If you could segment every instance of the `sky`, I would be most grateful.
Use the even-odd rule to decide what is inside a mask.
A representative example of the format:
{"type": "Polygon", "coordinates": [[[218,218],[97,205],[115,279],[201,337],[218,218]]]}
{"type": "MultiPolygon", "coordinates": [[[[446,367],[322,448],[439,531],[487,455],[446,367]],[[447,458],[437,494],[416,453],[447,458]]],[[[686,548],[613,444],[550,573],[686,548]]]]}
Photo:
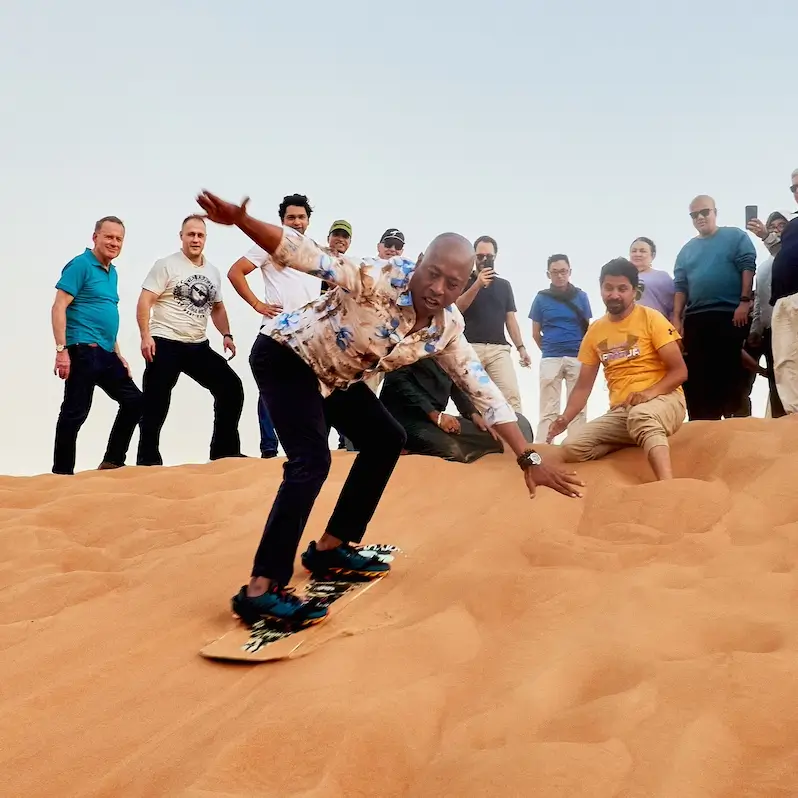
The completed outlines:
{"type": "MultiPolygon", "coordinates": [[[[140,386],[143,366],[134,311],[142,280],[155,260],[177,250],[180,220],[198,209],[194,197],[204,187],[234,201],[249,194],[252,214],[273,222],[282,196],[305,192],[314,207],[308,234],[323,241],[332,220],[346,217],[355,228],[350,255],[374,256],[381,231],[394,226],[406,232],[408,256],[414,257],[441,231],[498,239],[497,273],[511,281],[527,346],[534,352],[528,311],[536,292],[546,287],[546,256],[565,251],[573,264],[573,282],[587,291],[595,312],[602,310],[597,279],[601,264],[627,252],[635,236],[651,236],[659,247],[655,267],[671,271],[678,249],[695,234],[687,212],[692,196],[706,192],[716,199],[720,224],[744,226],[744,206],[756,203],[763,219],[772,209],[797,210],[787,187],[798,162],[796,119],[791,92],[798,7],[788,4],[652,2],[478,3],[471,0],[410,0],[401,6],[351,0],[280,5],[244,0],[226,7],[205,1],[143,0],[135,4],[5,0],[0,5],[0,159],[1,256],[5,298],[0,324],[6,349],[0,405],[0,474],[31,475],[49,472],[63,384],[53,373],[54,345],[49,314],[62,266],[90,244],[95,219],[113,213],[125,220],[127,235],[118,263],[121,323],[119,342],[140,386]]],[[[180,378],[161,438],[165,464],[206,462],[212,422],[212,397],[185,377],[180,378]]],[[[223,290],[239,352],[231,364],[245,383],[246,400],[240,428],[244,453],[258,456],[257,393],[247,359],[260,319],[225,282],[223,290]]],[[[101,462],[116,407],[99,389],[78,441],[78,470],[94,468],[101,462]]],[[[251,243],[240,231],[210,225],[206,254],[223,274],[251,243]]],[[[537,352],[532,370],[519,370],[525,416],[537,424],[537,352]]],[[[599,384],[589,404],[590,418],[607,410],[607,391],[599,384]]],[[[767,385],[759,378],[753,394],[755,415],[764,415],[767,385]]],[[[263,283],[255,272],[250,283],[259,294],[263,283]]],[[[220,337],[212,330],[212,346],[221,351],[220,337]]],[[[127,462],[135,462],[136,433],[127,462]]]]}

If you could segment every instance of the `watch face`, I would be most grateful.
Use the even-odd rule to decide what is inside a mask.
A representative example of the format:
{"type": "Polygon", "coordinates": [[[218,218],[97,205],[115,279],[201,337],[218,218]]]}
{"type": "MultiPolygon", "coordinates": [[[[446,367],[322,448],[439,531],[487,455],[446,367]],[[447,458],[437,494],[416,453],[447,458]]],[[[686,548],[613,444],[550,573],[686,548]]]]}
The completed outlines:
{"type": "Polygon", "coordinates": [[[527,453],[527,460],[533,465],[541,465],[542,459],[539,454],[535,452],[527,453]]]}

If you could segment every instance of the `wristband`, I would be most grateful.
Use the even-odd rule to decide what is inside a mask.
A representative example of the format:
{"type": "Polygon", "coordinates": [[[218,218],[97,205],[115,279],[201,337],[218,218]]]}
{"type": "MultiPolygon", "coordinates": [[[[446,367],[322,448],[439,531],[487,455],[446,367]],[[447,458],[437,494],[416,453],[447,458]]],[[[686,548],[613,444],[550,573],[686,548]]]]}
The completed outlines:
{"type": "Polygon", "coordinates": [[[225,333],[227,334],[223,334],[223,340],[224,338],[228,338],[232,341],[234,340],[233,337],[234,336],[230,333],[225,333]]]}
{"type": "Polygon", "coordinates": [[[444,413],[439,412],[438,414],[438,418],[436,423],[438,427],[441,427],[441,421],[443,414],[444,413]]]}

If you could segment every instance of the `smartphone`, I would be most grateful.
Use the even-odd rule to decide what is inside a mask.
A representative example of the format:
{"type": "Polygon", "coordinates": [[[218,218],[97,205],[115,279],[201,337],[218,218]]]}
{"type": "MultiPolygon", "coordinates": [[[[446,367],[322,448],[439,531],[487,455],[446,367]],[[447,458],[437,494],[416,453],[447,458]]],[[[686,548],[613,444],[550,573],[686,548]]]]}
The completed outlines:
{"type": "Polygon", "coordinates": [[[746,225],[753,219],[758,218],[758,206],[753,205],[745,206],[745,221],[746,225]]]}

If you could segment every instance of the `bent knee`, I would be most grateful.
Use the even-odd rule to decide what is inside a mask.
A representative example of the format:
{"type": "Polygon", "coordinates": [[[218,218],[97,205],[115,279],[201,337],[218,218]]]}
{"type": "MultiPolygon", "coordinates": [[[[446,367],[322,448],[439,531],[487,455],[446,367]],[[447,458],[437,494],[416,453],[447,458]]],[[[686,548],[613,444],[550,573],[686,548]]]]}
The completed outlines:
{"type": "Polygon", "coordinates": [[[592,447],[585,442],[580,442],[578,437],[573,439],[567,438],[560,447],[561,452],[565,462],[582,462],[591,459],[592,447]]]}

